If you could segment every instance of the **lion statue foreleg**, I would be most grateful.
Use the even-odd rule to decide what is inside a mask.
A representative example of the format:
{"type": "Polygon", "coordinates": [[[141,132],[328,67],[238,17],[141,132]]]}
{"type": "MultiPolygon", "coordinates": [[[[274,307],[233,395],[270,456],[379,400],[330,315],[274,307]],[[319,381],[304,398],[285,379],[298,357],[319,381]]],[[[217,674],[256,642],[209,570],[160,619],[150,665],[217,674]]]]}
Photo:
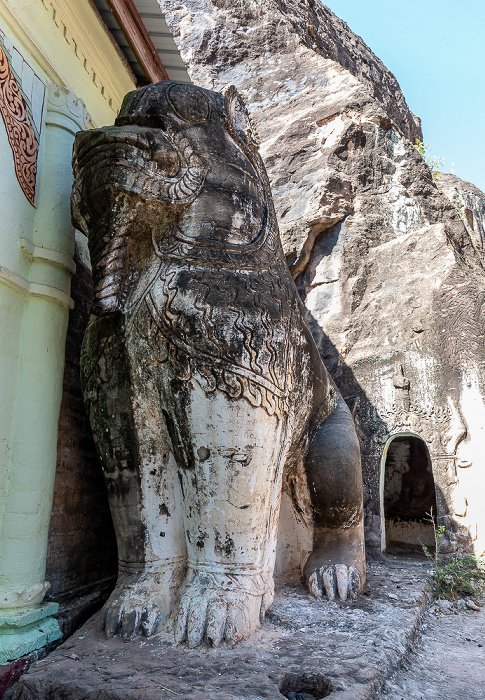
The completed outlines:
{"type": "Polygon", "coordinates": [[[179,465],[184,505],[184,518],[188,553],[186,586],[176,621],[176,640],[188,640],[189,647],[197,646],[204,640],[216,647],[223,639],[233,644],[249,636],[260,623],[273,596],[272,559],[276,533],[271,531],[271,522],[277,520],[283,461],[282,446],[286,422],[275,415],[271,416],[261,407],[253,407],[244,400],[235,400],[219,390],[207,394],[197,382],[179,382],[172,380],[167,385],[170,432],[179,465]]]}

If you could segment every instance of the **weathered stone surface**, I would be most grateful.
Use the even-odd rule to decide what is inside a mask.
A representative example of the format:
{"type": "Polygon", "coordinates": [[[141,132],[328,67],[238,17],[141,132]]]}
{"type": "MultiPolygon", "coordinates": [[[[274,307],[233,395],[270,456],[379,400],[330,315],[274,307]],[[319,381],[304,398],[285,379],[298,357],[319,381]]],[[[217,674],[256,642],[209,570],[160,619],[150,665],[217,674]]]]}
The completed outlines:
{"type": "Polygon", "coordinates": [[[421,134],[415,118],[410,112],[395,78],[361,40],[338,18],[318,2],[309,4],[301,0],[245,3],[228,0],[217,2],[194,0],[182,3],[177,0],[159,0],[194,83],[217,90],[232,82],[243,94],[261,140],[261,151],[270,179],[285,249],[295,273],[303,269],[316,236],[352,212],[357,189],[368,188],[374,171],[370,162],[358,163],[354,156],[360,156],[364,140],[371,138],[366,151],[371,150],[379,124],[387,130],[394,121],[399,132],[413,140],[421,134]]]}
{"type": "Polygon", "coordinates": [[[379,700],[402,700],[402,698],[425,698],[431,700],[441,700],[446,697],[455,700],[482,700],[485,693],[485,676],[484,672],[485,652],[485,610],[476,605],[471,612],[466,610],[470,602],[461,600],[446,608],[442,605],[450,601],[438,601],[437,617],[426,617],[422,639],[410,655],[403,667],[390,677],[386,683],[383,692],[377,696],[379,700]]]}
{"type": "MultiPolygon", "coordinates": [[[[62,609],[74,599],[86,600],[87,610],[93,609],[90,600],[91,594],[114,584],[116,576],[116,545],[106,491],[82,395],[80,376],[80,356],[82,341],[88,321],[92,300],[92,282],[86,238],[78,232],[75,253],[76,272],[71,283],[71,294],[76,308],[70,313],[66,344],[66,351],[63,390],[58,432],[57,464],[53,503],[49,532],[46,578],[50,584],[46,599],[59,602],[62,609]]],[[[66,614],[61,626],[64,632],[70,630],[66,614]]]]}
{"type": "MultiPolygon", "coordinates": [[[[201,84],[217,88],[230,80],[244,95],[261,140],[261,152],[268,170],[286,253],[307,311],[307,318],[323,358],[354,413],[362,449],[366,510],[384,524],[384,459],[386,444],[395,435],[412,432],[427,443],[435,484],[439,520],[446,525],[446,551],[484,551],[485,523],[481,505],[480,476],[483,466],[485,398],[484,355],[483,256],[480,249],[482,212],[480,195],[469,187],[470,209],[477,212],[474,230],[462,220],[458,210],[433,181],[429,170],[413,145],[417,130],[396,83],[380,68],[378,73],[354,67],[356,56],[374,67],[382,64],[324,7],[298,0],[240,5],[236,0],[193,2],[159,0],[193,78],[201,84]],[[320,46],[335,47],[335,27],[341,27],[341,50],[318,51],[320,46]],[[473,541],[460,544],[453,534],[464,525],[473,541]]],[[[379,538],[368,536],[369,546],[379,538]]],[[[380,541],[386,542],[383,526],[380,541]]]]}
{"type": "Polygon", "coordinates": [[[450,200],[458,210],[474,244],[479,251],[483,251],[485,247],[485,195],[481,190],[471,183],[462,180],[455,175],[447,173],[440,173],[437,183],[439,188],[450,200]]]}
{"type": "Polygon", "coordinates": [[[425,591],[426,565],[419,565],[406,561],[388,560],[385,565],[375,564],[368,567],[368,586],[364,596],[354,603],[330,602],[326,600],[311,601],[303,587],[296,582],[277,587],[275,601],[262,627],[250,640],[233,649],[223,646],[216,650],[190,650],[179,646],[175,648],[166,635],[158,634],[150,639],[127,644],[119,637],[106,640],[102,632],[102,619],[97,616],[45,660],[35,665],[20,681],[15,700],[165,700],[177,697],[186,700],[252,700],[293,698],[292,691],[308,692],[314,698],[330,697],[340,700],[371,700],[388,675],[399,666],[416,643],[422,616],[428,601],[425,591]]]}
{"type": "MultiPolygon", "coordinates": [[[[253,89],[265,89],[268,72],[264,70],[264,60],[274,55],[280,56],[279,67],[284,69],[283,62],[299,64],[298,48],[308,48],[307,58],[313,52],[317,57],[328,59],[340,65],[368,89],[382,105],[390,117],[411,140],[421,137],[420,122],[410,111],[396,79],[364,42],[339,18],[324,5],[313,0],[249,0],[243,3],[236,0],[158,0],[160,4],[187,65],[192,79],[200,84],[219,84],[223,73],[236,67],[251,67],[252,60],[261,61],[262,70],[259,82],[253,89]]],[[[293,86],[297,95],[298,79],[293,86]]],[[[310,64],[309,75],[313,72],[310,64]]]]}
{"type": "Polygon", "coordinates": [[[350,411],[329,379],[302,313],[302,304],[284,258],[267,177],[245,106],[233,86],[222,94],[167,80],[128,94],[114,126],[78,133],[74,151],[73,215],[76,226],[88,234],[94,278],[93,314],[84,339],[82,359],[84,394],[106,479],[118,542],[119,580],[105,611],[105,631],[109,637],[121,629],[126,640],[143,630],[148,637],[177,610],[175,638],[194,647],[205,641],[217,647],[223,639],[233,644],[252,634],[272,601],[281,490],[286,496],[280,541],[280,572],[293,566],[303,571],[313,595],[354,599],[365,582],[361,472],[358,441],[350,411]]]}

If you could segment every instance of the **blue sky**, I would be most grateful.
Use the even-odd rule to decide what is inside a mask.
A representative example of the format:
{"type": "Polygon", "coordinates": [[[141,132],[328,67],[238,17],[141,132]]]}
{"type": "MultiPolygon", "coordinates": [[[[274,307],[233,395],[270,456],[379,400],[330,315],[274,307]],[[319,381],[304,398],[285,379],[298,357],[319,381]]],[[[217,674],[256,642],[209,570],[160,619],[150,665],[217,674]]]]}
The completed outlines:
{"type": "Polygon", "coordinates": [[[359,0],[327,0],[325,4],[349,25],[396,76],[411,110],[421,118],[425,143],[429,144],[432,155],[446,159],[442,171],[450,172],[453,164],[456,175],[485,190],[485,0],[359,0]]]}

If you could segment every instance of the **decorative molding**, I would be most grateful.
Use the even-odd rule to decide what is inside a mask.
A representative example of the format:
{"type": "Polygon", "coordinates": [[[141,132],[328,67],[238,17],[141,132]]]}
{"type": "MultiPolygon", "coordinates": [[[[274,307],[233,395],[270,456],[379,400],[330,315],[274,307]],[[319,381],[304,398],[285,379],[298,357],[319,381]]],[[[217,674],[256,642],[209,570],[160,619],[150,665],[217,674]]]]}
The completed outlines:
{"type": "Polygon", "coordinates": [[[26,293],[30,292],[30,283],[26,280],[7,269],[8,268],[0,267],[0,280],[26,293]]]}
{"type": "Polygon", "coordinates": [[[132,0],[107,0],[107,3],[123,34],[148,80],[154,83],[170,79],[138,11],[132,0]]]}
{"type": "Polygon", "coordinates": [[[76,125],[78,130],[85,130],[90,119],[90,116],[87,111],[84,102],[71,91],[66,88],[49,83],[47,86],[47,105],[46,124],[54,123],[58,124],[58,121],[53,120],[53,114],[59,114],[72,120],[76,125]]]}
{"type": "Polygon", "coordinates": [[[47,82],[67,86],[76,94],[82,97],[91,116],[93,126],[112,124],[126,93],[136,88],[136,79],[110,34],[90,0],[30,0],[22,4],[15,0],[0,0],[0,12],[2,24],[11,36],[20,42],[27,55],[31,57],[47,82]]]}
{"type": "MultiPolygon", "coordinates": [[[[57,603],[37,604],[28,603],[28,608],[22,601],[22,607],[2,609],[0,605],[0,664],[8,664],[11,660],[20,658],[35,650],[45,647],[62,638],[62,634],[57,620],[51,616],[57,613],[59,607],[57,603]]],[[[0,591],[0,600],[5,597],[0,591]]]]}
{"type": "Polygon", "coordinates": [[[362,432],[365,454],[377,456],[382,455],[382,451],[387,440],[400,434],[415,434],[426,442],[433,457],[446,455],[453,464],[456,457],[456,448],[463,435],[461,428],[455,419],[453,402],[448,401],[447,405],[441,406],[418,404],[411,404],[408,410],[395,404],[377,409],[373,406],[359,406],[357,413],[358,425],[362,432]],[[455,450],[450,452],[450,446],[455,450]]]}
{"type": "Polygon", "coordinates": [[[27,111],[37,139],[40,144],[40,136],[42,129],[45,94],[45,82],[38,75],[2,29],[0,29],[0,45],[6,55],[12,71],[27,107],[27,111]]]}
{"type": "Polygon", "coordinates": [[[74,307],[74,302],[70,296],[61,290],[51,286],[27,281],[25,279],[5,268],[0,267],[0,281],[12,286],[29,295],[46,297],[54,300],[71,309],[74,307]]]}
{"type": "MultiPolygon", "coordinates": [[[[64,41],[72,48],[73,56],[81,63],[83,68],[91,79],[95,87],[107,102],[115,115],[118,109],[119,97],[115,93],[127,92],[123,86],[120,91],[117,86],[113,89],[112,85],[114,76],[113,67],[108,65],[107,61],[100,59],[100,47],[95,44],[95,37],[89,36],[88,32],[75,34],[72,28],[73,24],[76,28],[83,26],[82,12],[87,10],[93,14],[92,8],[88,4],[83,8],[84,3],[78,3],[76,7],[69,8],[66,3],[62,3],[57,0],[41,0],[43,6],[48,13],[54,25],[64,41]]],[[[104,29],[100,27],[101,31],[106,36],[104,29]]],[[[135,80],[132,89],[136,87],[135,80]]],[[[97,16],[95,20],[99,23],[97,16]]]]}
{"type": "Polygon", "coordinates": [[[6,54],[0,45],[0,112],[6,128],[8,140],[13,154],[15,170],[18,182],[29,202],[34,205],[39,144],[28,115],[27,107],[9,63],[6,54]]]}
{"type": "Polygon", "coordinates": [[[15,591],[0,591],[0,609],[20,608],[37,605],[41,603],[50,585],[46,580],[45,582],[36,584],[28,588],[15,591]]]}
{"type": "Polygon", "coordinates": [[[10,5],[10,0],[0,0],[0,13],[3,27],[8,28],[9,32],[17,38],[27,54],[33,58],[36,63],[50,80],[55,83],[62,83],[62,78],[52,65],[35,40],[32,34],[32,25],[26,16],[22,21],[18,4],[14,7],[10,5]]]}
{"type": "Polygon", "coordinates": [[[73,259],[70,256],[51,249],[35,245],[26,239],[21,238],[20,241],[22,251],[32,260],[38,259],[52,263],[61,267],[68,271],[70,274],[74,274],[76,270],[76,266],[73,259]]]}
{"type": "MultiPolygon", "coordinates": [[[[57,614],[59,609],[59,604],[54,602],[48,602],[46,603],[37,604],[33,607],[24,607],[20,610],[17,608],[4,608],[0,605],[0,635],[13,628],[20,629],[27,626],[28,627],[44,619],[49,616],[57,614]]],[[[2,599],[2,591],[0,591],[0,603],[2,599]]],[[[34,584],[35,587],[44,585],[42,584],[34,584]]],[[[7,595],[12,593],[8,590],[7,595]]],[[[31,590],[31,588],[25,590],[31,590]]]]}
{"type": "Polygon", "coordinates": [[[431,420],[440,423],[446,423],[450,422],[451,415],[449,406],[443,407],[437,407],[430,405],[411,404],[407,410],[393,404],[391,407],[387,407],[379,410],[379,415],[385,420],[398,422],[400,416],[406,416],[406,418],[413,415],[420,419],[431,420]]]}

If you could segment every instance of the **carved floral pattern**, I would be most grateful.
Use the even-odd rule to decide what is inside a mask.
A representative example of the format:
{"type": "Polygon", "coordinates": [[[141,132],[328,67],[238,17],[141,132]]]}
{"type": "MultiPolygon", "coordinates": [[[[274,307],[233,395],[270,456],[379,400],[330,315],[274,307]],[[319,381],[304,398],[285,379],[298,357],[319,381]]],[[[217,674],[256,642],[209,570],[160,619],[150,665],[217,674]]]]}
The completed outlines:
{"type": "Polygon", "coordinates": [[[34,205],[39,144],[35,136],[34,130],[28,116],[26,105],[2,47],[0,45],[0,112],[6,127],[8,139],[13,153],[15,170],[18,181],[25,195],[31,204],[34,205]]]}
{"type": "Polygon", "coordinates": [[[357,421],[362,432],[362,436],[365,443],[364,454],[373,454],[380,457],[385,444],[390,437],[401,433],[410,432],[417,434],[427,443],[434,457],[456,458],[457,447],[466,434],[467,430],[463,418],[449,397],[446,406],[411,404],[407,410],[394,404],[378,411],[374,406],[359,407],[357,415],[357,421]]]}

